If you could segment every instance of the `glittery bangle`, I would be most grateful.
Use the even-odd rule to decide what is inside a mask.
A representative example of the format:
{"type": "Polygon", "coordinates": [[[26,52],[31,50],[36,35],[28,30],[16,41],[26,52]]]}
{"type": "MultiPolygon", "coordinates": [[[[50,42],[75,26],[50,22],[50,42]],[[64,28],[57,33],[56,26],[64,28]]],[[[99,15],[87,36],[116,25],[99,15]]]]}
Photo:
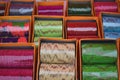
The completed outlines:
{"type": "Polygon", "coordinates": [[[55,20],[51,21],[49,20],[43,21],[45,20],[41,21],[43,20],[36,20],[34,26],[35,26],[34,29],[34,39],[35,37],[34,41],[37,41],[38,37],[51,37],[62,38],[62,21],[61,20],[59,21],[53,21],[55,20]]]}
{"type": "Polygon", "coordinates": [[[83,73],[83,79],[85,80],[89,78],[89,80],[93,80],[94,78],[94,80],[103,79],[116,80],[118,80],[118,75],[117,66],[113,65],[83,65],[82,68],[83,66],[82,70],[83,69],[82,75],[83,73]],[[98,74],[99,76],[100,77],[97,76],[98,74]],[[103,75],[104,75],[104,76],[103,77],[103,75]],[[111,77],[111,75],[112,75],[112,76],[111,77]]]}
{"type": "Polygon", "coordinates": [[[75,80],[75,67],[73,65],[65,64],[41,64],[40,67],[39,76],[39,80],[50,79],[55,79],[55,80],[59,79],[63,80],[61,79],[68,80],[75,80]]]}
{"type": "Polygon", "coordinates": [[[33,70],[31,69],[0,69],[0,79],[3,80],[9,80],[7,79],[12,80],[17,80],[15,79],[20,80],[18,79],[25,80],[32,80],[33,76],[32,78],[33,74],[33,70]]]}
{"type": "Polygon", "coordinates": [[[60,43],[62,44],[58,43],[41,43],[40,55],[42,56],[40,56],[41,62],[46,63],[66,63],[73,64],[75,61],[75,45],[72,43],[62,43],[64,44],[60,43]],[[60,56],[62,57],[59,57],[60,56]]]}
{"type": "Polygon", "coordinates": [[[112,42],[107,43],[105,42],[100,43],[102,42],[93,43],[95,42],[90,42],[88,43],[82,43],[82,63],[85,64],[112,64],[116,63],[117,59],[117,51],[115,42],[112,43],[112,42]]]}
{"type": "Polygon", "coordinates": [[[1,62],[0,67],[5,68],[33,68],[33,60],[34,50],[32,49],[14,49],[16,50],[8,49],[0,49],[0,54],[1,52],[0,57],[0,64],[1,62]],[[17,51],[17,55],[16,53],[17,51]]]}

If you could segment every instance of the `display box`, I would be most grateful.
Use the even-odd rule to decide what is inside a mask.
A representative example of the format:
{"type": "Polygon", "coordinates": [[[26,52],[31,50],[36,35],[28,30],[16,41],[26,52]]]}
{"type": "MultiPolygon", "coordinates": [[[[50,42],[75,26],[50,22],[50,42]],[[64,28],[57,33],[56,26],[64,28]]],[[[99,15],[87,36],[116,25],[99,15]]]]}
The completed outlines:
{"type": "MultiPolygon", "coordinates": [[[[120,57],[119,52],[120,54],[120,38],[117,39],[117,43],[118,53],[119,58],[120,57]]],[[[119,69],[120,71],[120,66],[119,69]]],[[[120,58],[118,59],[120,60],[120,58]]],[[[120,63],[120,61],[118,62],[120,63]]]]}
{"type": "Polygon", "coordinates": [[[6,15],[7,7],[7,2],[0,1],[0,12],[1,10],[0,16],[5,16],[6,15]]]}
{"type": "Polygon", "coordinates": [[[1,54],[0,57],[1,55],[1,60],[5,60],[5,62],[2,62],[4,63],[0,65],[2,69],[1,68],[0,77],[3,79],[6,78],[4,79],[9,79],[14,80],[12,79],[17,79],[17,77],[25,80],[26,78],[27,80],[29,76],[29,80],[34,80],[36,79],[35,75],[36,77],[35,73],[36,75],[36,64],[37,66],[36,62],[37,63],[36,59],[37,61],[36,57],[37,55],[35,49],[35,45],[31,43],[23,43],[25,44],[19,43],[8,43],[10,44],[1,43],[0,46],[0,50],[1,54]],[[3,75],[4,75],[6,74],[8,74],[4,77],[1,77],[3,75]],[[8,70],[8,72],[6,73],[5,74],[6,70],[8,70]],[[1,72],[3,71],[4,73],[2,74],[1,72]],[[29,74],[29,70],[31,70],[30,72],[29,74]],[[14,59],[11,58],[14,57],[14,59]],[[24,51],[25,49],[25,53],[24,51]],[[16,51],[18,52],[15,52],[16,51]],[[9,72],[10,71],[12,72],[9,72]],[[30,78],[31,77],[33,78],[30,78]]]}
{"type": "Polygon", "coordinates": [[[120,32],[119,34],[120,30],[120,25],[119,27],[120,23],[119,25],[120,21],[120,14],[118,13],[106,12],[104,12],[100,14],[100,20],[101,28],[101,32],[102,38],[111,39],[116,39],[120,37],[120,32]]]}
{"type": "Polygon", "coordinates": [[[37,4],[37,15],[43,15],[56,16],[65,16],[65,10],[64,5],[64,1],[49,1],[47,2],[39,2],[35,3],[37,4]]]}
{"type": "Polygon", "coordinates": [[[31,16],[35,14],[35,1],[33,0],[13,0],[15,1],[11,1],[8,3],[7,14],[5,15],[16,16],[31,16]],[[23,5],[23,6],[22,7],[22,5],[23,5]]]}
{"type": "Polygon", "coordinates": [[[46,16],[34,15],[33,20],[33,27],[34,25],[33,29],[32,38],[32,42],[36,42],[36,40],[38,44],[38,40],[40,37],[55,38],[64,38],[64,17],[60,16],[46,16]]]}
{"type": "Polygon", "coordinates": [[[65,17],[65,38],[69,39],[74,38],[78,39],[87,38],[101,38],[99,25],[98,20],[98,18],[96,17],[65,17]]]}
{"type": "Polygon", "coordinates": [[[82,80],[83,78],[85,79],[85,76],[89,76],[90,74],[90,70],[91,72],[91,74],[90,79],[92,80],[92,78],[97,79],[117,79],[119,80],[119,56],[117,42],[116,40],[104,39],[83,39],[79,41],[79,48],[80,52],[79,52],[81,56],[80,57],[80,77],[81,75],[80,79],[82,80]],[[113,72],[115,76],[110,76],[110,72],[111,73],[113,72]],[[98,73],[100,73],[104,74],[104,77],[100,74],[98,73]],[[103,73],[105,72],[107,73],[108,71],[108,74],[105,74],[103,73]],[[88,75],[85,73],[89,72],[88,75]],[[94,74],[95,71],[95,74],[98,74],[96,75],[95,76],[94,74]],[[83,70],[85,71],[83,74],[83,70]],[[97,75],[99,75],[99,77],[97,76],[97,75]],[[82,76],[84,75],[84,77],[82,76]],[[88,52],[90,53],[87,53],[88,52]]]}
{"type": "Polygon", "coordinates": [[[93,12],[93,4],[92,6],[93,2],[92,0],[67,0],[67,16],[93,16],[94,15],[93,12]]]}
{"type": "MultiPolygon", "coordinates": [[[[75,74],[73,78],[71,79],[76,80],[77,80],[77,76],[78,72],[77,67],[77,56],[78,58],[77,53],[77,43],[79,43],[75,40],[62,39],[50,38],[40,38],[39,42],[38,53],[38,62],[37,67],[36,80],[39,80],[39,72],[41,68],[39,67],[43,64],[48,64],[46,63],[50,64],[57,65],[64,65],[62,64],[67,65],[69,65],[68,67],[65,67],[65,70],[69,67],[70,70],[70,64],[69,66],[70,63],[73,67],[74,65],[75,70],[72,68],[75,72],[74,74],[75,74]],[[59,54],[60,53],[56,54],[56,57],[53,57],[53,56],[46,58],[47,59],[51,59],[49,61],[45,60],[46,59],[44,58],[42,58],[46,55],[43,56],[42,51],[43,44],[47,44],[45,45],[49,44],[53,44],[48,46],[48,47],[53,46],[55,46],[56,43],[57,45],[56,46],[56,48],[50,47],[53,49],[49,49],[52,50],[54,52],[55,50],[59,50],[64,52],[63,48],[64,50],[65,48],[65,44],[66,46],[66,51],[68,47],[69,49],[69,50],[71,53],[71,54],[65,54],[64,57],[67,55],[68,55],[69,56],[66,58],[64,58],[62,56],[63,53],[60,52],[61,56],[61,57],[60,58],[59,56],[59,60],[57,59],[58,57],[57,57],[59,55],[60,56],[59,54]],[[72,55],[70,59],[70,56],[72,53],[72,52],[76,53],[74,55],[73,57],[72,55]],[[73,48],[72,44],[73,45],[74,43],[74,49],[73,48]],[[57,46],[58,45],[61,45],[61,46],[61,50],[60,47],[60,46],[57,46]],[[64,45],[62,48],[62,43],[64,45]],[[71,45],[71,47],[69,46],[67,45],[71,45]],[[73,51],[72,51],[70,50],[74,50],[73,51]],[[63,59],[62,61],[62,57],[63,58],[63,59]],[[58,47],[59,49],[57,49],[58,47]],[[52,60],[53,59],[55,60],[52,60]],[[72,60],[72,63],[71,62],[72,60]],[[75,50],[75,52],[74,51],[75,50]]],[[[62,71],[64,70],[61,70],[62,66],[61,67],[61,68],[58,66],[52,70],[55,71],[56,71],[56,69],[60,70],[62,71]]],[[[63,80],[62,76],[56,75],[58,73],[54,74],[57,76],[53,78],[56,78],[54,79],[59,78],[59,79],[62,78],[63,80]]],[[[64,78],[70,79],[72,78],[65,77],[64,78]]],[[[43,49],[47,49],[49,48],[45,48],[43,49]]],[[[69,75],[68,73],[69,77],[72,77],[69,75]]],[[[64,76],[66,74],[65,72],[64,76]]],[[[52,54],[51,52],[50,56],[51,54],[52,54]]],[[[51,75],[53,75],[52,73],[51,75]]],[[[63,75],[62,73],[61,75],[63,75]]],[[[50,78],[52,78],[51,76],[50,78]]]]}
{"type": "Polygon", "coordinates": [[[116,2],[118,3],[118,12],[120,12],[120,0],[116,2]]]}
{"type": "Polygon", "coordinates": [[[101,12],[118,12],[119,10],[119,8],[117,0],[93,0],[94,12],[95,16],[99,16],[101,12]]]}
{"type": "Polygon", "coordinates": [[[0,19],[0,28],[1,26],[0,38],[1,38],[3,43],[10,42],[21,42],[19,43],[24,42],[26,42],[24,43],[29,42],[30,42],[31,30],[31,17],[29,16],[1,16],[0,19]]]}

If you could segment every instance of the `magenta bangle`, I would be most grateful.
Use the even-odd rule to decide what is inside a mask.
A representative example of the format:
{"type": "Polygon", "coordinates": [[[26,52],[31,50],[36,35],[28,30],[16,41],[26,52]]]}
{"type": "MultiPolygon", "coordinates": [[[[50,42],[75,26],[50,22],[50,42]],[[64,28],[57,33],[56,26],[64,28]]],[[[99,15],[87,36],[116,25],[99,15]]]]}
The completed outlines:
{"type": "Polygon", "coordinates": [[[98,38],[98,36],[67,36],[67,39],[79,39],[77,40],[82,39],[85,38],[83,39],[88,38],[98,38]]]}
{"type": "Polygon", "coordinates": [[[14,49],[4,49],[2,50],[1,48],[0,53],[1,53],[0,56],[0,67],[7,68],[33,68],[33,62],[34,50],[30,49],[26,49],[28,50],[24,49],[24,50],[18,49],[12,50],[14,49]]]}
{"type": "MultiPolygon", "coordinates": [[[[10,76],[16,77],[15,76],[17,77],[18,76],[28,76],[32,77],[33,71],[32,69],[0,69],[0,76],[7,76],[5,77],[10,76]]],[[[0,79],[2,80],[1,77],[0,79]]]]}
{"type": "Polygon", "coordinates": [[[51,12],[52,13],[48,12],[50,13],[45,13],[41,12],[43,13],[37,13],[40,15],[63,15],[63,13],[61,11],[60,13],[54,12],[55,13],[51,12]]]}
{"type": "Polygon", "coordinates": [[[38,10],[52,10],[63,9],[63,6],[61,5],[59,6],[38,6],[38,10]]]}

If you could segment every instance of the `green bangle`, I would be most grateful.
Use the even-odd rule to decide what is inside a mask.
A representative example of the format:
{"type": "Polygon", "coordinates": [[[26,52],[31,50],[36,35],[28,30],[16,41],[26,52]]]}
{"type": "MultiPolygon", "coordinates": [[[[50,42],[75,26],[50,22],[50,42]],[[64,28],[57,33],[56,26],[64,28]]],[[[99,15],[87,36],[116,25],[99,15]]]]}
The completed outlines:
{"type": "Polygon", "coordinates": [[[115,64],[117,61],[117,52],[116,45],[113,43],[82,43],[82,60],[83,64],[94,64],[98,63],[96,64],[101,63],[109,63],[112,64],[110,63],[115,64]]]}
{"type": "Polygon", "coordinates": [[[87,79],[92,80],[102,80],[100,79],[105,80],[118,80],[118,76],[117,67],[113,65],[83,65],[82,72],[83,70],[83,80],[89,80],[87,79]]]}

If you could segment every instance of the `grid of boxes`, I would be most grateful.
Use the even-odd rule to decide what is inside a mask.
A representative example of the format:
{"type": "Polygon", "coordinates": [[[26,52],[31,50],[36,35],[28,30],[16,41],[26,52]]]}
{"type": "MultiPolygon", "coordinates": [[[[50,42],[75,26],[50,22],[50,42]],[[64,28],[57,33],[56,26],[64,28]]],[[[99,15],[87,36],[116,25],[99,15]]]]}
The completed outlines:
{"type": "Polygon", "coordinates": [[[119,68],[120,68],[119,62],[120,56],[119,57],[120,49],[120,0],[0,0],[0,79],[5,80],[63,80],[120,80],[119,74],[120,74],[119,68]]]}

